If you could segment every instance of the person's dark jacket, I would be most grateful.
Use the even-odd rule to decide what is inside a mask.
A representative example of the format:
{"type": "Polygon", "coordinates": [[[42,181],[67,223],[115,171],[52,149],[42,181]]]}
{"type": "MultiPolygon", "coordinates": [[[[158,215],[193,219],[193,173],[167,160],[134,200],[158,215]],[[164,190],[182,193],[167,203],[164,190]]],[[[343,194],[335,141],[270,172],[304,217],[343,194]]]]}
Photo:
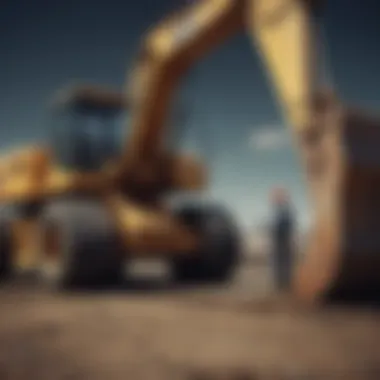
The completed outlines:
{"type": "Polygon", "coordinates": [[[276,212],[275,219],[273,227],[273,236],[276,241],[280,242],[284,242],[289,241],[291,237],[293,232],[294,225],[293,216],[290,207],[286,207],[282,206],[276,212]]]}

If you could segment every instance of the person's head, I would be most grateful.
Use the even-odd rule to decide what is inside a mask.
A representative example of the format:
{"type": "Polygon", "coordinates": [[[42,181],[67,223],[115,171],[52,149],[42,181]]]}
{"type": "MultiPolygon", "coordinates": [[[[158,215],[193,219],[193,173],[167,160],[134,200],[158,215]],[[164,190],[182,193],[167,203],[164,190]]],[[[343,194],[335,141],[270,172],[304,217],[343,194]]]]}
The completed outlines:
{"type": "Polygon", "coordinates": [[[283,187],[277,187],[273,189],[271,195],[271,200],[274,206],[276,207],[288,205],[290,201],[290,198],[287,190],[283,187]]]}

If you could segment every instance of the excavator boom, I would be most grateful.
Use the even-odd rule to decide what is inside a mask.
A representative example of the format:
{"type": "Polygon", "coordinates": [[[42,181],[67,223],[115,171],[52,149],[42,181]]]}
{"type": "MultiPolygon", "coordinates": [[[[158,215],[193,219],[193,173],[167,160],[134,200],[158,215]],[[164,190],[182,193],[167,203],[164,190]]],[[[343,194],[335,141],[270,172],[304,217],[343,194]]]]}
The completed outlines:
{"type": "Polygon", "coordinates": [[[128,92],[132,98],[130,120],[133,133],[128,142],[127,156],[137,161],[146,161],[155,156],[162,147],[163,128],[167,120],[170,104],[179,81],[189,67],[211,50],[246,28],[258,48],[268,69],[278,99],[282,106],[287,120],[298,129],[304,126],[310,121],[311,101],[313,90],[311,56],[311,35],[309,17],[309,3],[298,0],[204,0],[194,2],[180,12],[174,13],[152,28],[143,41],[135,69],[131,73],[128,92]]]}

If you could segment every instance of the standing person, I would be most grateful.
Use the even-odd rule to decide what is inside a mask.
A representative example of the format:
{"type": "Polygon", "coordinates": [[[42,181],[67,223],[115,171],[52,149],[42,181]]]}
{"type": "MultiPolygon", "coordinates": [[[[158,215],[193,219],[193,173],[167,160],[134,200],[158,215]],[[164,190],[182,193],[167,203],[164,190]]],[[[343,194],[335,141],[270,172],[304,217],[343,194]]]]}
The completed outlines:
{"type": "Polygon", "coordinates": [[[293,242],[295,223],[294,216],[289,196],[287,192],[284,188],[275,188],[272,194],[272,200],[274,208],[274,219],[272,225],[272,255],[274,276],[274,280],[276,288],[281,291],[288,290],[291,281],[294,258],[293,246],[293,242]]]}

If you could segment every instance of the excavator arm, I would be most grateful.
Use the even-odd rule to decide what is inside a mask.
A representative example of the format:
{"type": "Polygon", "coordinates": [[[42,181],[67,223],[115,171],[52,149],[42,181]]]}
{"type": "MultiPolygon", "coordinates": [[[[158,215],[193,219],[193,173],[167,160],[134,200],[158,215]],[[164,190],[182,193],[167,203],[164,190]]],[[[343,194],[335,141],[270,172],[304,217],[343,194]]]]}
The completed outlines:
{"type": "Polygon", "coordinates": [[[186,72],[186,70],[204,55],[239,32],[247,29],[262,56],[267,68],[276,94],[288,121],[297,128],[305,127],[310,119],[310,100],[313,92],[311,54],[311,37],[309,17],[309,3],[304,0],[203,0],[194,2],[189,6],[171,15],[150,30],[143,40],[137,61],[128,84],[128,93],[131,98],[131,109],[130,120],[133,133],[129,138],[127,153],[129,161],[132,157],[135,162],[146,162],[155,157],[162,148],[162,140],[171,100],[180,79],[186,72]]]}
{"type": "Polygon", "coordinates": [[[266,67],[266,72],[272,86],[274,97],[278,102],[283,112],[285,121],[297,131],[308,127],[313,116],[313,99],[318,87],[317,78],[317,61],[314,46],[315,42],[313,15],[321,1],[293,0],[253,0],[247,2],[246,21],[247,29],[266,67]]]}

